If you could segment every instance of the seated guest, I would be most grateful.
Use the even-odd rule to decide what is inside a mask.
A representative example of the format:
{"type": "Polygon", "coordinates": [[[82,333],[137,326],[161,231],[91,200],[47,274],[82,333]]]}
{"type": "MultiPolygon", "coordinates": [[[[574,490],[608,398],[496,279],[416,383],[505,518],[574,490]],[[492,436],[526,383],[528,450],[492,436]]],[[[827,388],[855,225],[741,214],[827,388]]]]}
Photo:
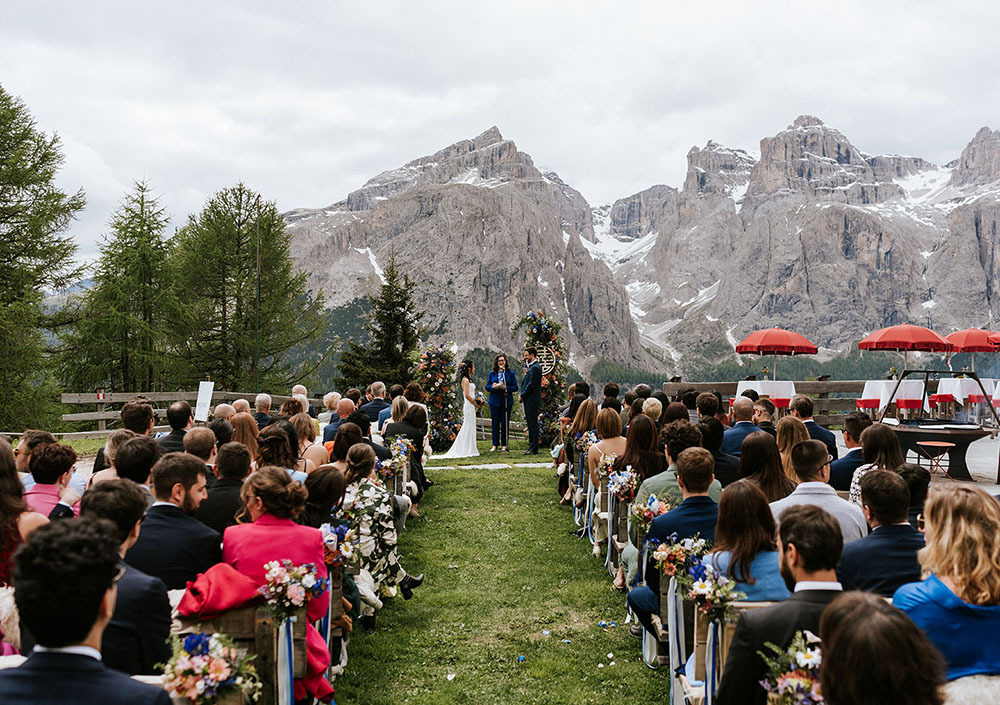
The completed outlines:
{"type": "Polygon", "coordinates": [[[347,422],[341,425],[334,440],[333,449],[331,453],[331,464],[343,472],[347,469],[346,459],[348,451],[353,445],[364,442],[360,429],[355,423],[347,422]]]}
{"type": "Polygon", "coordinates": [[[296,414],[305,412],[307,405],[303,403],[301,399],[295,396],[294,396],[285,400],[279,409],[278,416],[283,416],[286,418],[290,418],[296,414]]]}
{"type": "MultiPolygon", "coordinates": [[[[664,427],[660,434],[659,441],[664,447],[664,456],[668,465],[667,471],[646,479],[638,488],[634,505],[645,506],[651,494],[660,498],[668,498],[675,503],[679,503],[683,498],[677,480],[674,464],[680,453],[689,448],[698,448],[701,444],[701,435],[696,426],[692,426],[687,419],[672,422],[664,427]]],[[[708,489],[709,496],[716,502],[721,492],[721,484],[713,478],[708,489]]]]}
{"type": "Polygon", "coordinates": [[[772,420],[776,410],[775,405],[769,399],[763,398],[758,398],[754,403],[752,421],[759,429],[768,433],[775,438],[777,434],[776,428],[772,420]]]}
{"type": "MultiPolygon", "coordinates": [[[[131,431],[138,435],[151,436],[155,422],[155,412],[153,406],[153,402],[144,396],[138,395],[132,400],[124,404],[121,410],[120,415],[123,428],[131,431]]],[[[98,450],[97,456],[94,461],[93,472],[96,473],[108,467],[103,448],[98,450]]]]}
{"type": "Polygon", "coordinates": [[[725,428],[729,428],[731,424],[731,419],[724,409],[727,408],[721,393],[717,390],[712,390],[712,393],[716,398],[719,404],[719,408],[715,416],[725,428]]]}
{"type": "Polygon", "coordinates": [[[753,402],[757,402],[760,398],[760,396],[756,390],[752,389],[745,389],[740,395],[749,399],[753,402]]]}
{"type": "Polygon", "coordinates": [[[855,471],[865,463],[860,439],[862,432],[872,424],[870,417],[865,412],[852,412],[846,416],[842,433],[845,445],[848,449],[844,456],[832,462],[830,483],[837,491],[848,491],[855,471]]]}
{"type": "Polygon", "coordinates": [[[231,442],[236,442],[241,444],[246,447],[249,452],[252,459],[257,457],[259,430],[252,416],[248,414],[237,413],[233,419],[233,428],[234,430],[231,442]]]}
{"type": "Polygon", "coordinates": [[[794,491],[796,484],[785,476],[777,444],[773,437],[762,430],[749,435],[744,439],[740,458],[739,479],[747,481],[761,489],[769,503],[785,498],[794,491]]]}
{"type": "Polygon", "coordinates": [[[662,429],[665,426],[675,421],[682,420],[691,423],[689,411],[683,403],[679,402],[671,402],[663,411],[659,419],[658,427],[662,429]]]}
{"type": "Polygon", "coordinates": [[[644,400],[650,397],[652,393],[652,390],[650,386],[646,384],[639,384],[633,389],[634,393],[638,399],[644,400]]]}
{"type": "Polygon", "coordinates": [[[161,456],[160,446],[153,439],[147,436],[138,436],[124,443],[115,455],[115,466],[118,477],[131,480],[140,486],[146,496],[147,502],[147,507],[152,505],[155,500],[151,491],[149,478],[152,469],[161,456]]]}
{"type": "Polygon", "coordinates": [[[241,398],[234,401],[233,405],[235,413],[251,413],[251,409],[249,401],[241,398]]]}
{"type": "Polygon", "coordinates": [[[642,413],[656,423],[658,423],[662,415],[663,407],[662,402],[652,396],[642,402],[642,413]]]}
{"type": "Polygon", "coordinates": [[[383,426],[386,422],[392,418],[392,405],[396,399],[402,399],[406,401],[403,395],[405,388],[399,384],[395,384],[390,387],[388,391],[389,397],[389,406],[379,412],[376,424],[376,429],[381,435],[383,426]]]}
{"type": "Polygon", "coordinates": [[[115,456],[122,445],[137,435],[133,431],[126,429],[119,429],[110,433],[103,449],[104,457],[106,464],[104,469],[93,473],[86,484],[88,489],[97,483],[106,480],[117,479],[118,475],[115,466],[115,456]]]}
{"type": "MultiPolygon", "coordinates": [[[[690,448],[680,453],[676,464],[677,480],[683,499],[680,505],[666,513],[654,518],[646,537],[647,545],[653,547],[661,543],[669,543],[675,534],[677,540],[696,536],[713,541],[719,506],[708,494],[709,487],[714,479],[712,472],[714,461],[710,453],[702,448],[690,448]]],[[[640,625],[634,625],[629,629],[633,636],[641,636],[642,627],[653,634],[652,615],[659,612],[660,576],[652,557],[652,547],[645,572],[646,585],[639,586],[629,592],[627,602],[638,618],[640,625]]]]}
{"type": "Polygon", "coordinates": [[[329,454],[322,444],[316,442],[316,429],[313,419],[307,414],[300,413],[292,417],[290,421],[295,428],[298,438],[298,457],[306,459],[313,463],[314,468],[329,463],[329,454]]]}
{"type": "Polygon", "coordinates": [[[185,452],[196,457],[205,464],[206,488],[210,489],[216,482],[216,476],[214,467],[217,454],[215,434],[205,426],[192,429],[185,434],[183,441],[185,452]]]}
{"type": "MultiPolygon", "coordinates": [[[[594,402],[580,395],[580,401],[574,413],[572,404],[569,413],[573,414],[571,424],[566,432],[565,455],[568,471],[558,478],[558,490],[565,504],[573,499],[569,496],[571,491],[570,482],[570,476],[576,476],[581,470],[582,458],[576,444],[577,440],[596,428],[598,409],[594,402]]],[[[581,486],[584,484],[582,475],[577,484],[581,486]]],[[[578,496],[578,504],[584,500],[578,496]]]]}
{"type": "Polygon", "coordinates": [[[220,560],[220,535],[192,516],[206,496],[204,463],[190,455],[182,453],[168,453],[157,462],[152,471],[152,481],[156,502],[149,508],[138,540],[126,554],[127,563],[144,573],[161,579],[169,590],[186,588],[186,584],[220,560]]]}
{"type": "Polygon", "coordinates": [[[222,534],[226,528],[236,524],[236,515],[242,507],[240,493],[244,480],[250,472],[251,457],[248,449],[240,443],[232,442],[222,446],[216,460],[216,471],[218,478],[214,485],[207,490],[207,497],[196,510],[194,517],[209,527],[222,534]]]}
{"type": "Polygon", "coordinates": [[[907,522],[909,494],[905,481],[897,474],[891,471],[877,470],[866,475],[861,482],[862,509],[872,531],[869,535],[845,545],[838,574],[845,589],[870,591],[890,598],[901,585],[921,580],[921,569],[916,553],[925,546],[924,536],[907,522]]]}
{"type": "MultiPolygon", "coordinates": [[[[257,469],[244,483],[242,493],[244,504],[240,519],[243,523],[228,527],[224,532],[222,560],[261,585],[266,583],[265,564],[271,561],[290,560],[294,565],[315,564],[319,578],[325,579],[328,574],[324,559],[323,538],[317,529],[297,524],[294,520],[303,510],[308,492],[303,485],[292,480],[284,468],[266,466],[257,469]]],[[[328,701],[334,692],[324,676],[330,659],[325,641],[311,624],[306,627],[309,658],[307,677],[295,681],[295,699],[300,700],[309,695],[328,701]]],[[[308,621],[314,622],[327,615],[331,593],[327,590],[311,598],[306,605],[308,621]]]]}
{"type": "Polygon", "coordinates": [[[215,444],[217,449],[226,443],[231,442],[233,435],[235,431],[231,420],[235,417],[235,412],[230,419],[215,419],[206,427],[213,432],[215,439],[215,444]]]}
{"type": "Polygon", "coordinates": [[[339,428],[356,409],[355,403],[349,398],[344,397],[340,400],[336,407],[336,415],[332,417],[330,422],[323,428],[323,444],[333,440],[339,428]]]}
{"type": "MultiPolygon", "coordinates": [[[[360,404],[363,396],[362,392],[357,388],[351,388],[342,396],[352,401],[356,407],[360,404]]],[[[364,401],[367,403],[367,400],[364,401]]]]}
{"type": "Polygon", "coordinates": [[[188,401],[178,401],[172,403],[167,409],[167,418],[171,428],[170,432],[156,439],[163,453],[178,452],[184,452],[183,439],[186,432],[194,426],[194,413],[188,401]]]}
{"type": "Polygon", "coordinates": [[[306,387],[301,384],[295,384],[292,389],[292,396],[298,398],[304,405],[303,411],[308,414],[311,418],[315,419],[317,415],[315,410],[308,398],[308,392],[306,387]]]}
{"type": "Polygon", "coordinates": [[[808,430],[800,420],[793,416],[785,416],[779,420],[776,426],[776,442],[782,462],[782,467],[786,477],[795,484],[799,483],[793,467],[791,456],[791,449],[797,444],[810,438],[808,430]]]}
{"type": "Polygon", "coordinates": [[[631,416],[631,407],[637,397],[633,391],[628,391],[624,394],[622,408],[620,415],[622,422],[623,428],[628,426],[631,416]]]}
{"type": "MultiPolygon", "coordinates": [[[[410,516],[417,516],[416,506],[426,488],[430,486],[427,481],[424,468],[422,451],[427,427],[427,417],[423,406],[408,406],[406,412],[400,421],[393,421],[384,426],[384,435],[388,444],[395,436],[401,436],[409,440],[413,447],[410,457],[410,479],[416,484],[416,493],[412,496],[413,504],[410,510],[410,516]]],[[[369,438],[363,437],[363,442],[371,446],[381,460],[380,450],[384,447],[371,443],[369,438]]]]}
{"type": "Polygon", "coordinates": [[[688,421],[692,424],[696,424],[699,418],[696,404],[698,393],[693,387],[687,387],[680,390],[677,397],[677,401],[683,404],[688,413],[688,421]]]}
{"type": "MultiPolygon", "coordinates": [[[[601,510],[599,494],[602,480],[599,470],[600,464],[604,457],[612,458],[623,455],[626,447],[626,440],[621,433],[620,420],[617,413],[610,409],[604,409],[599,412],[597,419],[597,435],[599,440],[589,448],[587,462],[591,482],[597,493],[598,499],[594,503],[592,514],[592,523],[594,534],[594,555],[600,557],[602,544],[608,539],[608,522],[600,520],[599,514],[601,510]]],[[[653,402],[660,404],[656,399],[649,399],[645,403],[653,402]]]]}
{"type": "Polygon", "coordinates": [[[384,460],[391,458],[391,452],[385,447],[372,441],[370,435],[371,421],[367,414],[359,408],[349,416],[348,420],[358,426],[362,434],[363,442],[370,446],[376,454],[377,459],[384,460]]]}
{"type": "Polygon", "coordinates": [[[258,438],[258,454],[255,460],[256,467],[275,466],[284,468],[294,480],[303,483],[308,473],[298,469],[298,460],[292,449],[288,434],[285,429],[276,424],[271,424],[262,430],[258,438]]]}
{"type": "Polygon", "coordinates": [[[236,412],[235,407],[227,403],[220,403],[214,408],[212,416],[216,420],[231,420],[236,412]]]}
{"type": "MultiPolygon", "coordinates": [[[[56,439],[49,431],[27,430],[21,437],[14,451],[16,466],[25,490],[29,490],[34,485],[35,481],[30,472],[29,467],[30,459],[34,449],[43,444],[52,443],[57,443],[56,439]]],[[[68,485],[82,495],[86,485],[84,478],[78,473],[74,471],[71,475],[68,485]]]]}
{"type": "Polygon", "coordinates": [[[270,421],[270,415],[269,413],[272,402],[272,398],[267,393],[260,393],[255,398],[255,411],[253,417],[258,426],[258,430],[262,430],[270,421]]]}
{"type": "Polygon", "coordinates": [[[701,420],[708,417],[714,418],[719,409],[719,403],[715,395],[710,392],[701,392],[696,399],[696,408],[701,420]]]}
{"type": "Polygon", "coordinates": [[[77,457],[75,452],[71,446],[54,443],[45,443],[36,447],[31,455],[29,467],[34,483],[24,494],[24,498],[30,508],[46,516],[50,514],[64,496],[71,497],[72,501],[68,500],[74,515],[79,515],[79,495],[75,490],[71,490],[71,494],[67,495],[70,477],[74,470],[77,457]]]}
{"type": "MultiPolygon", "coordinates": [[[[622,410],[622,404],[618,397],[621,393],[621,387],[616,383],[610,382],[605,384],[603,389],[604,397],[602,401],[601,408],[609,408],[614,410],[620,414],[622,410]]],[[[621,425],[624,427],[624,423],[621,425]]]]}
{"type": "Polygon", "coordinates": [[[269,426],[283,430],[287,436],[294,462],[291,466],[294,470],[308,474],[312,472],[316,466],[311,460],[298,456],[296,450],[300,447],[299,442],[298,433],[295,427],[291,422],[291,417],[287,417],[280,414],[273,418],[269,426]]]}
{"type": "Polygon", "coordinates": [[[336,407],[342,397],[338,392],[332,391],[324,395],[323,399],[324,411],[320,413],[317,418],[321,429],[332,420],[336,413],[336,407]]]}
{"type": "Polygon", "coordinates": [[[12,555],[34,530],[49,522],[45,515],[31,510],[23,498],[23,487],[18,477],[13,449],[6,437],[0,435],[0,588],[11,584],[12,555]]]}
{"type": "Polygon", "coordinates": [[[862,453],[865,464],[857,468],[853,474],[850,486],[850,500],[860,505],[860,481],[867,473],[878,469],[896,471],[905,461],[896,433],[890,425],[879,423],[874,423],[865,429],[861,434],[862,453]]]}
{"type": "Polygon", "coordinates": [[[28,659],[18,667],[0,671],[0,702],[38,705],[171,705],[171,698],[162,688],[137,682],[125,674],[106,667],[100,660],[103,635],[114,614],[118,580],[125,571],[120,564],[119,544],[101,521],[90,519],[68,519],[40,527],[17,553],[13,579],[15,600],[22,626],[34,637],[36,644],[28,659]]]}
{"type": "Polygon", "coordinates": [[[908,521],[914,528],[918,528],[918,517],[921,517],[928,492],[931,478],[928,469],[916,464],[905,463],[898,468],[897,472],[907,484],[909,491],[908,521]]]}
{"type": "Polygon", "coordinates": [[[768,696],[759,682],[766,676],[767,667],[760,653],[766,653],[765,644],[769,643],[786,650],[797,631],[807,630],[818,634],[822,612],[843,590],[834,573],[843,545],[842,534],[835,518],[817,506],[801,505],[787,508],[780,517],[778,542],[780,570],[787,588],[794,593],[788,599],[773,606],[744,612],[739,618],[715,701],[724,705],[765,705],[768,696]]]}
{"type": "Polygon", "coordinates": [[[898,609],[872,594],[864,592],[848,592],[834,599],[821,617],[819,635],[822,641],[821,687],[826,705],[943,705],[944,664],[941,656],[922,631],[898,609]]]}
{"type": "Polygon", "coordinates": [[[370,423],[374,423],[378,420],[378,416],[380,412],[389,407],[389,403],[385,401],[386,388],[384,382],[377,381],[372,384],[372,400],[362,406],[361,410],[366,414],[369,419],[370,423]]]}
{"type": "Polygon", "coordinates": [[[712,552],[703,561],[719,572],[736,581],[736,590],[745,594],[748,601],[778,601],[786,599],[790,594],[781,576],[777,546],[777,527],[763,492],[754,484],[747,482],[737,482],[723,489],[718,506],[718,520],[715,528],[712,552]]]}
{"type": "MultiPolygon", "coordinates": [[[[165,663],[170,659],[172,651],[168,642],[171,620],[171,610],[165,584],[159,579],[147,575],[122,561],[124,571],[118,583],[118,594],[112,618],[103,635],[102,648],[102,659],[105,665],[132,675],[158,673],[156,665],[165,663]]],[[[104,481],[84,494],[81,504],[81,517],[108,520],[116,529],[115,538],[120,541],[119,554],[122,558],[138,539],[142,523],[147,511],[145,495],[133,481],[122,479],[104,481]]]]}
{"type": "Polygon", "coordinates": [[[828,483],[830,468],[830,458],[825,446],[821,441],[807,440],[796,444],[792,449],[791,455],[794,468],[800,483],[788,497],[771,503],[772,512],[779,523],[781,514],[790,507],[806,504],[818,506],[832,515],[840,524],[844,544],[867,535],[868,529],[864,515],[859,506],[839,497],[828,483]]]}
{"type": "Polygon", "coordinates": [[[722,424],[712,415],[703,415],[696,426],[701,433],[702,441],[702,447],[712,453],[715,463],[714,475],[723,488],[736,481],[739,475],[740,461],[738,457],[721,452],[721,446],[723,442],[724,432],[722,424]]]}
{"type": "Polygon", "coordinates": [[[996,639],[1000,629],[1000,528],[1000,503],[981,487],[963,483],[940,486],[929,495],[924,509],[926,546],[918,555],[926,579],[900,587],[893,596],[893,604],[903,610],[927,635],[944,657],[947,669],[946,678],[952,680],[967,676],[1000,674],[1000,642],[996,639]]]}
{"type": "Polygon", "coordinates": [[[745,397],[740,397],[735,400],[732,409],[732,417],[735,423],[724,432],[723,442],[721,450],[725,453],[736,456],[741,454],[743,440],[750,434],[760,430],[752,421],[754,405],[752,401],[745,397]]]}
{"type": "Polygon", "coordinates": [[[813,418],[814,405],[811,398],[802,394],[795,394],[790,401],[789,408],[791,416],[799,419],[805,425],[810,438],[824,443],[833,459],[838,460],[838,451],[835,434],[817,423],[813,418]]]}

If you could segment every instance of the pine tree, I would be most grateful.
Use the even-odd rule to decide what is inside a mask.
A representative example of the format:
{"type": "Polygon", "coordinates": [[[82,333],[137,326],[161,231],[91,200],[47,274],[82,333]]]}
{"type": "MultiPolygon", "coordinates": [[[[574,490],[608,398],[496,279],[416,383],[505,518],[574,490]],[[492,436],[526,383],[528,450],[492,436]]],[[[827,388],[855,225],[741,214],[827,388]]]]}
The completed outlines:
{"type": "Polygon", "coordinates": [[[335,381],[342,390],[354,385],[361,388],[378,379],[390,385],[397,383],[404,384],[410,380],[420,338],[419,324],[425,313],[417,309],[413,294],[414,284],[407,275],[401,275],[395,263],[395,256],[393,252],[383,274],[384,279],[377,295],[372,301],[372,307],[365,328],[370,338],[368,341],[349,341],[347,349],[342,352],[339,367],[341,376],[335,381]]]}
{"type": "Polygon", "coordinates": [[[85,202],[82,190],[72,195],[66,194],[55,186],[56,174],[63,161],[58,138],[41,132],[23,103],[0,87],[0,342],[0,430],[15,430],[52,424],[57,400],[45,332],[54,322],[43,301],[45,294],[65,287],[79,274],[73,263],[76,247],[71,238],[61,236],[85,202]]]}
{"type": "Polygon", "coordinates": [[[111,235],[105,239],[95,273],[95,285],[83,295],[75,311],[72,333],[64,339],[63,369],[66,382],[75,389],[105,388],[118,391],[157,391],[170,382],[169,331],[180,315],[175,282],[170,269],[168,244],[163,235],[168,218],[145,182],[137,182],[111,219],[111,235]]]}
{"type": "Polygon", "coordinates": [[[290,238],[274,203],[263,201],[259,195],[241,183],[216,193],[197,216],[193,216],[172,240],[172,255],[184,313],[179,328],[178,353],[185,364],[188,383],[210,376],[218,389],[241,391],[284,388],[304,375],[308,370],[291,369],[284,355],[296,345],[317,335],[321,325],[321,297],[311,298],[306,289],[306,273],[294,273],[289,251],[290,238]],[[259,362],[257,368],[257,317],[258,245],[260,270],[259,319],[259,362]]]}

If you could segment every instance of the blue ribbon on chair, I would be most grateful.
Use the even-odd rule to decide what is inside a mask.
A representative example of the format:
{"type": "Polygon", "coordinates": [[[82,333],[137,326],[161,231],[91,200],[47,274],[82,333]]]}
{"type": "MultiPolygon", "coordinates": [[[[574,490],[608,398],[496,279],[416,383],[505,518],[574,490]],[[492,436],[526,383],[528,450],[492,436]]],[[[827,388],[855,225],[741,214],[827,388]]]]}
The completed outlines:
{"type": "Polygon", "coordinates": [[[612,528],[615,524],[614,520],[616,503],[614,494],[609,492],[607,526],[607,541],[605,565],[609,575],[613,575],[611,564],[612,542],[614,539],[612,532],[612,528]]]}
{"type": "Polygon", "coordinates": [[[705,690],[705,705],[714,705],[716,691],[718,680],[718,658],[720,627],[720,621],[714,620],[709,623],[708,632],[706,643],[706,667],[705,690]]]}
{"type": "Polygon", "coordinates": [[[677,589],[677,582],[675,577],[671,577],[667,592],[669,651],[671,691],[674,702],[682,705],[684,700],[679,674],[683,671],[686,660],[684,645],[685,636],[684,632],[683,601],[677,589]]]}

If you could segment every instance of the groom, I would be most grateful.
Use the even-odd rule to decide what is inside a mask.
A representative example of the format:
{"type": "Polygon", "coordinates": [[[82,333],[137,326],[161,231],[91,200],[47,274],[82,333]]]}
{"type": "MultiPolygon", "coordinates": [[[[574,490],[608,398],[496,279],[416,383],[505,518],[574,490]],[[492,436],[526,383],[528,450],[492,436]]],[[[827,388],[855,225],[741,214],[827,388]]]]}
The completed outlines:
{"type": "Polygon", "coordinates": [[[535,347],[530,347],[525,350],[523,358],[527,369],[521,385],[520,400],[524,405],[525,418],[528,432],[529,448],[524,454],[538,454],[539,425],[538,420],[538,412],[541,400],[541,383],[542,375],[541,368],[537,361],[537,353],[535,347]]]}

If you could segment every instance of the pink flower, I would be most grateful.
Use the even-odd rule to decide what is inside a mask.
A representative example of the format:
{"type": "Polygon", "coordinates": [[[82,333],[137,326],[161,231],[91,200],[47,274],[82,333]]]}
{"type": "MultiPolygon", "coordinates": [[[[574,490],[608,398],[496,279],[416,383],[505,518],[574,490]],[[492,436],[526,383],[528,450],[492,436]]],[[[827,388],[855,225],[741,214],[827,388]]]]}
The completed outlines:
{"type": "Polygon", "coordinates": [[[208,673],[214,680],[219,681],[225,680],[230,675],[230,669],[228,665],[223,659],[213,658],[208,668],[208,673]]]}
{"type": "Polygon", "coordinates": [[[290,601],[297,606],[301,606],[304,602],[305,598],[305,589],[300,585],[295,584],[288,587],[287,594],[290,601]]]}

